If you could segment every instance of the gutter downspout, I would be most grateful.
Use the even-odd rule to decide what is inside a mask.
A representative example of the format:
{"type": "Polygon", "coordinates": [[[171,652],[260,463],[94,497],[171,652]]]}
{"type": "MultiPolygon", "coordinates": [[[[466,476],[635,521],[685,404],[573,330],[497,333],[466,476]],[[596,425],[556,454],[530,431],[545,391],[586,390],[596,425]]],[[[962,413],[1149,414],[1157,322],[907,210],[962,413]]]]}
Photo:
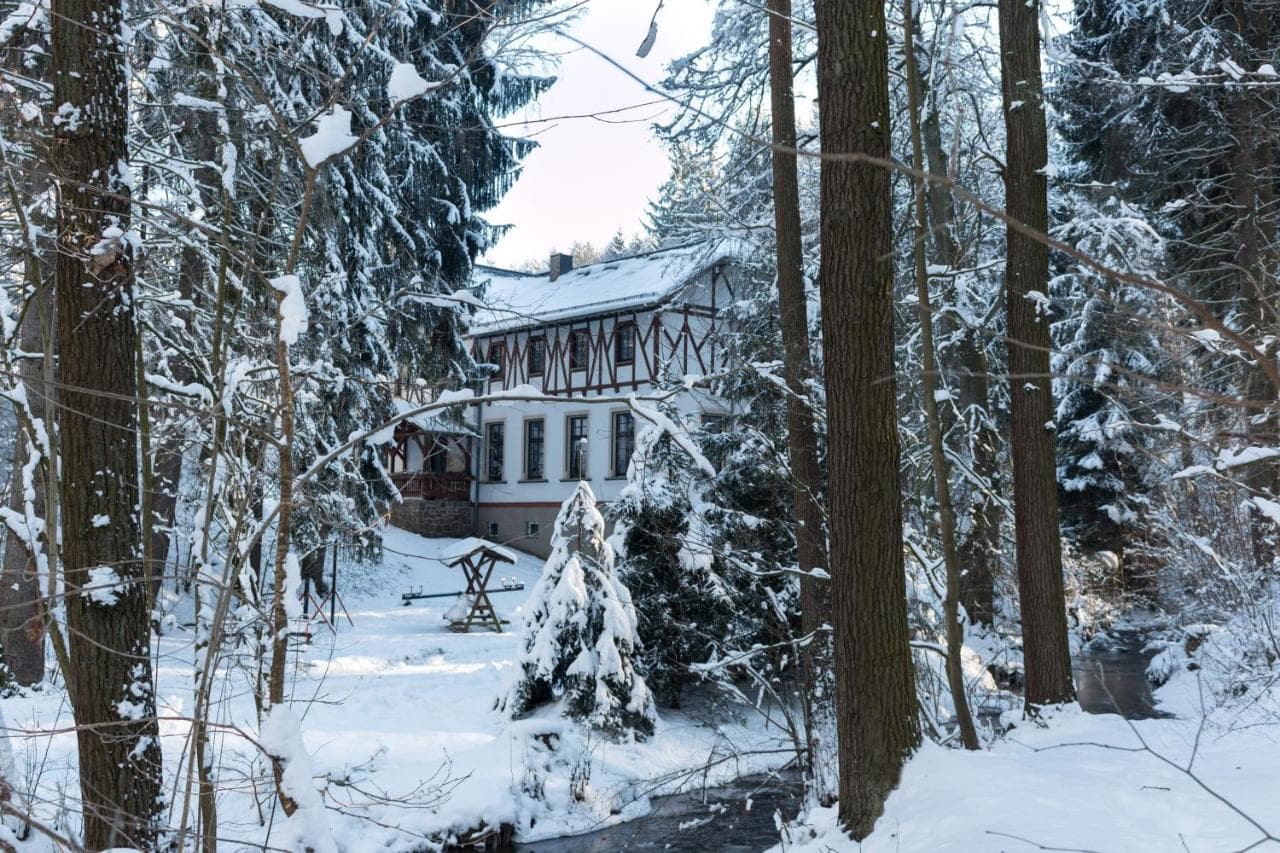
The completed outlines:
{"type": "MultiPolygon", "coordinates": [[[[482,413],[483,403],[478,402],[474,404],[475,414],[475,450],[472,454],[472,508],[471,537],[479,537],[479,497],[481,466],[481,458],[484,451],[484,445],[485,437],[482,431],[482,413]]],[[[479,396],[483,388],[483,380],[475,380],[471,383],[475,394],[479,396]]]]}

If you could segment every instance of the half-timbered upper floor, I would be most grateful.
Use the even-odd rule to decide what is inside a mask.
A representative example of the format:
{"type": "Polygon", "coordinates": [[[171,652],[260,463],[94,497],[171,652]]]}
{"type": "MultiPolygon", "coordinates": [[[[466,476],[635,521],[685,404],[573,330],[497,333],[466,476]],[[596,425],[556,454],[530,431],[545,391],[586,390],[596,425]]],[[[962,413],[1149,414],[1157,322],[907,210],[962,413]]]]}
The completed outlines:
{"type": "Polygon", "coordinates": [[[595,393],[639,391],[665,379],[708,374],[722,366],[715,339],[719,311],[736,298],[733,267],[737,242],[724,240],[672,248],[575,269],[553,268],[567,260],[554,258],[551,274],[524,274],[489,268],[478,269],[477,278],[484,286],[482,299],[488,307],[476,315],[472,322],[471,354],[477,363],[493,365],[485,392],[529,385],[545,393],[568,396],[595,393]]]}

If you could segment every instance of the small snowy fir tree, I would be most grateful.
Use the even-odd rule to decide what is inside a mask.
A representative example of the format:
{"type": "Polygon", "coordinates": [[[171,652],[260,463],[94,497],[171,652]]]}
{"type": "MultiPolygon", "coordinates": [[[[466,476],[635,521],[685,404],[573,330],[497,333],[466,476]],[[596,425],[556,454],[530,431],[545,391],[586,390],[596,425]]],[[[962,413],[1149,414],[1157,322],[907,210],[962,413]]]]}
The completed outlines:
{"type": "Polygon", "coordinates": [[[604,538],[604,523],[589,485],[581,481],[558,515],[552,541],[553,548],[532,595],[525,620],[520,679],[500,707],[514,718],[524,717],[538,708],[560,700],[565,714],[615,737],[642,739],[653,733],[656,715],[653,697],[632,662],[638,647],[635,614],[628,589],[615,577],[613,550],[604,538]]]}

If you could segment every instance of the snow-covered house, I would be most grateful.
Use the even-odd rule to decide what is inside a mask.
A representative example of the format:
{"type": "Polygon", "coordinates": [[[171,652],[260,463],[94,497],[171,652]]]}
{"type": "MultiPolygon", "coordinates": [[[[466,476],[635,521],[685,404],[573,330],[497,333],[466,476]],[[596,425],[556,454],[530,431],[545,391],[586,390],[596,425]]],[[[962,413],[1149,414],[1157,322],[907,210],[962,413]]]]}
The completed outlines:
{"type": "MultiPolygon", "coordinates": [[[[638,428],[625,396],[653,392],[661,382],[709,374],[723,365],[714,337],[719,311],[735,299],[735,264],[742,248],[735,240],[718,240],[670,248],[573,269],[570,255],[552,255],[549,273],[531,274],[485,267],[476,268],[476,286],[485,307],[472,316],[469,343],[474,360],[494,370],[478,391],[481,395],[527,388],[557,400],[485,402],[471,408],[471,436],[458,429],[435,430],[430,423],[401,430],[392,469],[405,499],[393,513],[396,524],[429,535],[459,535],[463,516],[469,513],[472,533],[545,556],[557,510],[581,478],[587,480],[602,503],[615,499],[622,489],[638,428]],[[465,505],[454,491],[464,481],[471,500],[465,505]]],[[[682,412],[714,417],[724,409],[706,393],[683,392],[673,401],[682,412]]]]}

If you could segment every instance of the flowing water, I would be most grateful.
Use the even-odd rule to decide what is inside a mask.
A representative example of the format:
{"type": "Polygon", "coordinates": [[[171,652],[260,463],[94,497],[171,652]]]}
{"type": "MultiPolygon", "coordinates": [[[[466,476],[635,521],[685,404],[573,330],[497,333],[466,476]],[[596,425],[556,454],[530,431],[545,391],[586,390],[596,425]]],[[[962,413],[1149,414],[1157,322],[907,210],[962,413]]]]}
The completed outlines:
{"type": "MultiPolygon", "coordinates": [[[[516,845],[519,853],[609,853],[626,850],[659,850],[677,853],[757,853],[778,844],[777,812],[785,822],[798,812],[803,793],[799,781],[758,778],[745,778],[732,785],[653,799],[651,814],[589,834],[516,845]]],[[[1091,642],[1072,660],[1081,708],[1092,714],[1118,713],[1132,720],[1165,716],[1155,704],[1145,672],[1153,653],[1142,651],[1146,640],[1135,630],[1116,630],[1091,642]]]]}
{"type": "Polygon", "coordinates": [[[637,850],[739,853],[757,853],[778,844],[780,831],[774,815],[779,812],[783,821],[792,819],[799,810],[802,794],[799,780],[747,777],[731,785],[652,799],[650,815],[588,834],[517,845],[515,849],[521,853],[610,853],[614,851],[637,850]]]}
{"type": "Polygon", "coordinates": [[[1073,658],[1073,670],[1077,687],[1079,703],[1084,711],[1094,714],[1117,713],[1129,719],[1147,719],[1168,716],[1157,708],[1145,671],[1154,653],[1143,650],[1146,642],[1144,636],[1135,630],[1113,630],[1091,642],[1073,658]]]}

